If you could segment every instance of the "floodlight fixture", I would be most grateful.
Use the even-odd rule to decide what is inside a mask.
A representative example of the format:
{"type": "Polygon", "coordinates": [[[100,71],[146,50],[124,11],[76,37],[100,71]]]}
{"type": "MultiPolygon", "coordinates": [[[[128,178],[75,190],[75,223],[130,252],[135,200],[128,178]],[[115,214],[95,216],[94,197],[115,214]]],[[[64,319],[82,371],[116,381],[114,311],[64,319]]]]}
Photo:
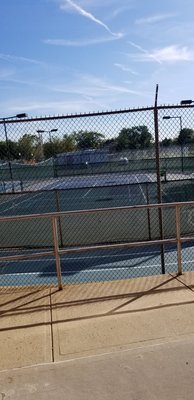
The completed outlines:
{"type": "Polygon", "coordinates": [[[189,105],[193,103],[193,100],[183,100],[179,103],[182,105],[189,105]]]}

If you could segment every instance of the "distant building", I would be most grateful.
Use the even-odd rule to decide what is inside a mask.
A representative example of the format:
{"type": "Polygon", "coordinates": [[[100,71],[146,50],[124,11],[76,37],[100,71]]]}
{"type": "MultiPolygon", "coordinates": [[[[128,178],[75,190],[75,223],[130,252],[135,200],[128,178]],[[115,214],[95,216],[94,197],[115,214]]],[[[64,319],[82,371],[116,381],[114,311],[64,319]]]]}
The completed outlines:
{"type": "Polygon", "coordinates": [[[79,151],[56,154],[55,161],[57,165],[71,165],[88,164],[99,163],[108,162],[109,160],[109,154],[108,150],[90,149],[86,150],[79,151]]]}

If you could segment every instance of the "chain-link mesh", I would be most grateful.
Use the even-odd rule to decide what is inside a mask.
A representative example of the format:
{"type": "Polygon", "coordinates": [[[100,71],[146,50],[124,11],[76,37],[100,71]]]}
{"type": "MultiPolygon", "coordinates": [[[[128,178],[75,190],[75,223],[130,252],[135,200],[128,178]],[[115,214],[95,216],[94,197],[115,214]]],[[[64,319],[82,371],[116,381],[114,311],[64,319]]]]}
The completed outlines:
{"type": "MultiPolygon", "coordinates": [[[[80,115],[26,119],[5,119],[0,122],[0,217],[7,216],[68,211],[112,208],[158,203],[158,189],[164,203],[194,200],[193,174],[194,170],[194,134],[193,107],[163,106],[158,109],[160,168],[160,186],[157,178],[154,108],[128,110],[80,115]]],[[[130,242],[148,241],[166,238],[176,237],[175,210],[170,208],[162,210],[162,219],[157,209],[147,209],[138,210],[115,210],[111,212],[86,214],[65,215],[58,218],[58,240],[61,249],[79,246],[94,246],[130,242]]],[[[62,278],[65,283],[74,283],[120,279],[161,273],[161,246],[108,250],[71,254],[61,256],[62,278]]],[[[53,239],[50,219],[37,219],[32,220],[1,222],[1,236],[0,245],[2,258],[6,254],[11,255],[37,251],[53,250],[53,239]]],[[[54,255],[40,259],[16,261],[0,261],[0,286],[18,285],[55,284],[57,280],[54,255]]],[[[163,245],[165,272],[177,271],[176,245],[163,245]]],[[[181,234],[193,235],[193,208],[181,209],[181,234]]],[[[186,258],[191,254],[191,261],[183,260],[184,270],[192,267],[192,247],[190,242],[182,248],[186,258]]]]}
{"type": "MultiPolygon", "coordinates": [[[[158,111],[159,134],[160,148],[160,163],[162,179],[161,189],[162,201],[167,203],[176,202],[185,202],[194,200],[194,148],[194,109],[191,107],[171,107],[161,107],[158,111]]],[[[190,206],[181,208],[181,236],[189,235],[192,236],[194,227],[193,220],[193,207],[190,206]]],[[[164,237],[176,236],[176,228],[174,223],[175,217],[175,210],[168,209],[163,212],[164,237]]],[[[193,257],[193,249],[192,242],[184,242],[182,245],[182,269],[185,271],[192,269],[193,257]]],[[[172,255],[170,251],[166,253],[166,271],[169,271],[169,265],[171,271],[176,271],[177,265],[177,259],[172,260],[172,255]]]]}

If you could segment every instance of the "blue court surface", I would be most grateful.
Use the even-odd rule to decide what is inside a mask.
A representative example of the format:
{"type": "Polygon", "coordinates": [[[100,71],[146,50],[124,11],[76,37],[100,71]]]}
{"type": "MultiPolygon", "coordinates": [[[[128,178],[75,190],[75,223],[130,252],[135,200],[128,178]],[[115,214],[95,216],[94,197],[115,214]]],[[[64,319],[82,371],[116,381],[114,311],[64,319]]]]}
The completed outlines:
{"type": "MultiPolygon", "coordinates": [[[[76,254],[70,254],[61,256],[62,283],[65,284],[120,280],[144,276],[157,275],[161,274],[161,266],[160,247],[156,246],[145,246],[147,247],[127,248],[118,250],[107,250],[76,254]]],[[[41,259],[6,262],[0,262],[0,286],[21,286],[42,285],[57,284],[56,270],[54,257],[41,258],[41,259]]],[[[176,246],[172,245],[165,245],[165,263],[166,273],[177,272],[177,259],[176,246]]],[[[182,265],[183,271],[188,271],[193,269],[194,263],[194,247],[191,245],[182,245],[182,265]]],[[[2,255],[12,255],[17,253],[3,251],[2,255]]]]}

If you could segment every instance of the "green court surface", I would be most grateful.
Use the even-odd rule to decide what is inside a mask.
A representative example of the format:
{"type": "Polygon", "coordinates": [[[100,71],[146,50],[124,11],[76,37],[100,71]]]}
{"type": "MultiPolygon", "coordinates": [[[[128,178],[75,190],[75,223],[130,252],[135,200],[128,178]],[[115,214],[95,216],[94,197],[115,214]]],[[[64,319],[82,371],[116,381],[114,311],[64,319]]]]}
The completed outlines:
{"type": "Polygon", "coordinates": [[[129,206],[139,204],[147,204],[149,195],[149,203],[156,203],[156,196],[155,185],[149,188],[149,193],[147,192],[147,188],[145,184],[139,185],[126,185],[103,187],[99,187],[83,188],[62,190],[62,189],[46,191],[39,191],[28,193],[5,194],[0,196],[0,216],[9,215],[18,215],[64,211],[116,207],[129,206]]]}
{"type": "MultiPolygon", "coordinates": [[[[60,180],[55,179],[47,182],[29,186],[30,190],[28,193],[28,187],[22,192],[11,193],[11,189],[8,193],[1,193],[0,198],[0,215],[18,215],[65,211],[118,207],[157,203],[157,183],[153,181],[153,177],[146,175],[133,175],[122,177],[111,178],[112,175],[105,175],[100,181],[98,177],[88,178],[68,181],[64,178],[60,180]]],[[[194,201],[194,179],[185,179],[174,180],[165,182],[164,179],[161,183],[162,202],[167,203],[182,201],[194,201]]]]}
{"type": "MultiPolygon", "coordinates": [[[[101,243],[115,243],[124,241],[153,240],[159,238],[159,228],[158,211],[145,209],[141,210],[128,210],[126,213],[119,211],[119,207],[153,204],[158,202],[157,195],[157,184],[152,175],[136,175],[124,176],[106,174],[102,177],[82,177],[74,179],[55,179],[42,183],[42,189],[29,192],[8,193],[0,195],[0,216],[12,216],[93,209],[118,208],[115,212],[106,211],[100,216],[99,211],[93,214],[69,215],[58,218],[59,227],[59,246],[84,246],[101,243]]],[[[32,220],[1,222],[2,237],[0,243],[0,248],[26,248],[47,247],[52,245],[53,241],[52,237],[51,220],[37,218],[32,220]]],[[[184,179],[178,181],[162,182],[161,190],[163,202],[192,201],[194,197],[194,181],[184,179]]],[[[164,231],[167,238],[175,236],[175,215],[173,210],[166,209],[163,214],[164,222],[164,231]]],[[[193,230],[193,208],[187,209],[182,210],[182,232],[192,234],[193,230]]]]}
{"type": "Polygon", "coordinates": [[[194,180],[182,180],[178,181],[168,182],[162,185],[162,188],[163,202],[167,202],[167,203],[180,201],[178,202],[194,201],[194,180]]]}

